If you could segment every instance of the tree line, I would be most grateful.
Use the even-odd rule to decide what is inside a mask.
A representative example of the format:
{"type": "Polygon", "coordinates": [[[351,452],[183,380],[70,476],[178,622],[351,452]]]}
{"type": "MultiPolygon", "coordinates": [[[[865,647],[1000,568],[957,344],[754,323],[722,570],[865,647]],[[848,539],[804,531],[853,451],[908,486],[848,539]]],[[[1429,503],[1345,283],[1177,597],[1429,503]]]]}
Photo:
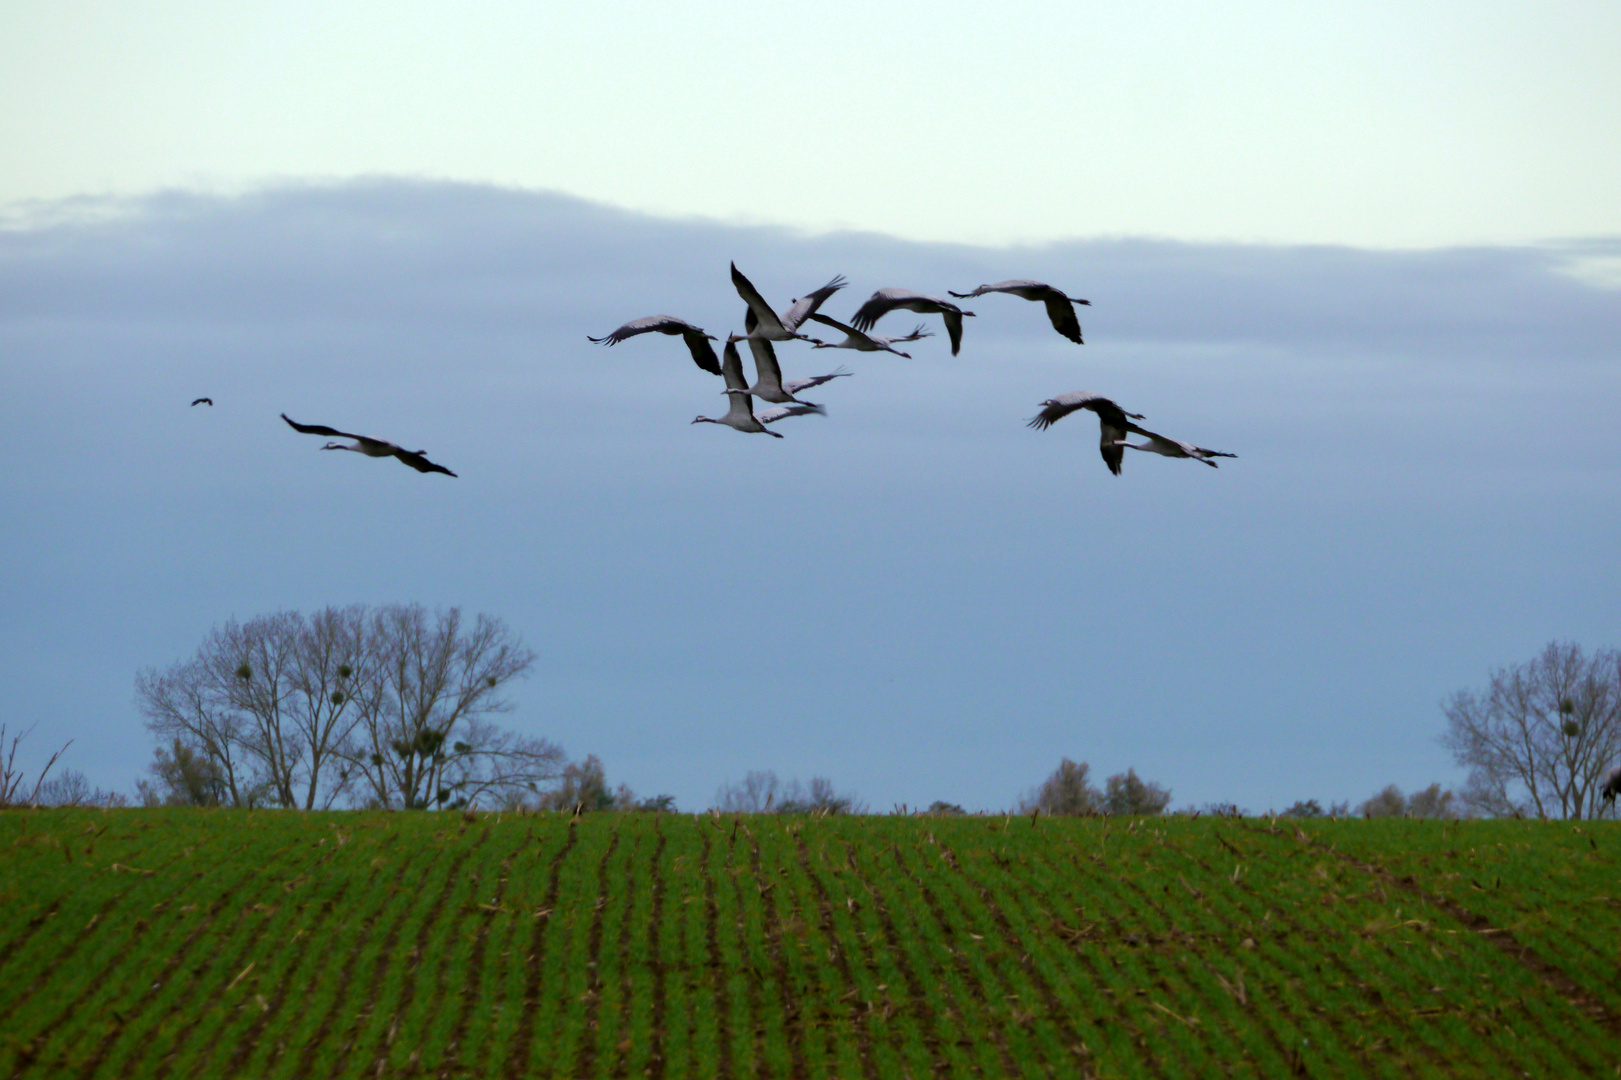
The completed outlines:
{"type": "MultiPolygon", "coordinates": [[[[136,699],[156,744],[149,778],[138,779],[136,801],[143,804],[327,809],[337,806],[391,809],[521,808],[580,811],[673,811],[673,796],[639,797],[625,785],[610,787],[600,758],[569,763],[559,745],[501,728],[492,718],[512,708],[504,690],[531,669],[536,657],[501,620],[481,614],[468,621],[457,607],[430,613],[420,605],[356,606],[269,615],[215,627],[192,657],[136,676],[136,699]]],[[[1359,804],[1302,799],[1281,812],[1286,816],[1595,818],[1615,810],[1599,794],[1621,755],[1621,652],[1553,641],[1528,662],[1493,668],[1485,688],[1461,690],[1441,704],[1446,726],[1441,740],[1469,777],[1457,792],[1435,784],[1409,795],[1391,784],[1359,804]]],[[[1094,785],[1088,763],[1067,759],[1016,803],[1017,812],[1056,815],[1153,815],[1167,812],[1172,792],[1129,769],[1094,785]]],[[[820,776],[804,785],[758,769],[718,789],[711,808],[726,813],[867,813],[866,803],[820,776]]],[[[30,778],[16,763],[20,735],[0,726],[0,805],[127,805],[125,795],[92,788],[83,775],[69,769],[46,779],[66,745],[30,778]]],[[[1211,803],[1184,812],[1246,814],[1233,804],[1211,803]]],[[[926,812],[963,814],[962,806],[939,799],[926,812]]]]}

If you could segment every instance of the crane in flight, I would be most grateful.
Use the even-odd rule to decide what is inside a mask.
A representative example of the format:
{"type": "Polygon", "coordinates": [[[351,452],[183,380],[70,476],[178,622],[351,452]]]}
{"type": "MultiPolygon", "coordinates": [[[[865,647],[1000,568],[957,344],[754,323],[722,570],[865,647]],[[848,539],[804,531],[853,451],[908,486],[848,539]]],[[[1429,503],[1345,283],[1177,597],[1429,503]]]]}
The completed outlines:
{"type": "Polygon", "coordinates": [[[1134,425],[1129,425],[1130,430],[1147,438],[1148,442],[1141,444],[1119,441],[1118,446],[1154,453],[1173,458],[1187,458],[1199,461],[1213,468],[1218,467],[1216,462],[1210,459],[1216,457],[1237,458],[1236,454],[1211,450],[1153,433],[1134,425]]]}
{"type": "Polygon", "coordinates": [[[729,338],[723,350],[722,373],[726,383],[725,393],[730,401],[728,412],[717,419],[699,415],[691,423],[705,422],[724,425],[745,433],[762,433],[781,438],[781,434],[763,426],[789,416],[813,414],[825,415],[826,411],[822,406],[802,404],[769,409],[757,415],[753,412],[751,392],[744,377],[737,342],[744,339],[733,333],[729,338]]]}
{"type": "Polygon", "coordinates": [[[804,340],[806,336],[798,332],[798,328],[826,299],[846,285],[844,275],[837,275],[825,285],[794,301],[788,309],[779,315],[773,311],[747,277],[741,273],[733,262],[730,268],[731,278],[735,288],[747,305],[755,324],[746,331],[749,338],[762,338],[769,341],[804,340]]]}
{"type": "Polygon", "coordinates": [[[694,361],[699,368],[711,374],[721,375],[721,367],[714,350],[709,342],[717,339],[700,328],[674,316],[666,315],[655,315],[632,320],[610,333],[601,337],[586,336],[593,343],[612,346],[631,337],[650,332],[682,336],[694,361]]]}
{"type": "Polygon", "coordinates": [[[1031,301],[1038,301],[1043,303],[1052,326],[1064,337],[1078,344],[1084,344],[1074,304],[1090,306],[1090,300],[1074,298],[1047,284],[1025,279],[1015,279],[992,284],[981,285],[971,292],[963,293],[948,290],[949,295],[961,299],[972,298],[995,292],[1007,293],[1031,301]]]}
{"type": "MultiPolygon", "coordinates": [[[[771,341],[760,338],[734,335],[729,336],[729,344],[745,339],[749,343],[755,364],[757,376],[755,384],[747,389],[753,396],[775,404],[809,404],[799,400],[795,395],[799,392],[851,374],[843,368],[828,374],[784,382],[771,341]]],[[[750,331],[754,329],[755,322],[752,309],[745,314],[745,330],[750,331]]]]}
{"type": "Polygon", "coordinates": [[[975,315],[948,301],[899,288],[885,288],[876,291],[856,312],[851,321],[852,326],[861,331],[869,331],[876,321],[892,310],[901,308],[927,314],[936,313],[941,314],[951,343],[952,356],[959,354],[964,317],[975,315]]]}
{"type": "Polygon", "coordinates": [[[887,351],[909,359],[911,355],[893,347],[896,342],[909,342],[933,335],[920,324],[908,335],[900,337],[887,337],[869,334],[819,313],[812,313],[808,319],[833,327],[847,335],[843,342],[833,343],[812,339],[813,348],[848,348],[866,352],[887,351]]]}
{"type": "Polygon", "coordinates": [[[300,433],[347,438],[356,440],[353,444],[347,445],[334,441],[322,446],[321,450],[346,450],[360,453],[370,457],[393,457],[422,473],[438,472],[453,477],[458,475],[444,467],[429,461],[424,450],[408,451],[397,445],[387,441],[342,431],[323,425],[299,424],[283,413],[281,417],[287,424],[300,433]]]}
{"type": "Polygon", "coordinates": [[[1123,441],[1128,433],[1150,434],[1130,422],[1134,419],[1144,419],[1143,415],[1125,412],[1118,404],[1104,396],[1085,391],[1076,391],[1045,400],[1041,404],[1041,411],[1027,423],[1033,429],[1044,430],[1071,413],[1083,409],[1094,412],[1099,418],[1101,431],[1100,454],[1113,475],[1119,475],[1124,454],[1123,441]]]}

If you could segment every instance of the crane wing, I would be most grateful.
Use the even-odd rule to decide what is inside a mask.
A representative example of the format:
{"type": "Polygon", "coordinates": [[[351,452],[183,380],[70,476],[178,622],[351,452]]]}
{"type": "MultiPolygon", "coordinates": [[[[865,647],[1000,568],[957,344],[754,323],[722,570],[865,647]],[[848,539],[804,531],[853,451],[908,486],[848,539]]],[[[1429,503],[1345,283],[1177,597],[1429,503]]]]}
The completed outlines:
{"type": "Polygon", "coordinates": [[[903,289],[886,288],[875,291],[869,299],[861,305],[852,318],[851,323],[855,328],[863,331],[870,330],[877,320],[898,306],[919,295],[903,289]]]}
{"type": "Polygon", "coordinates": [[[694,334],[706,336],[703,330],[679,318],[668,315],[653,315],[629,321],[608,335],[601,337],[587,337],[590,342],[611,346],[632,337],[649,332],[659,332],[669,334],[694,334]]]}
{"type": "Polygon", "coordinates": [[[721,367],[727,389],[747,391],[749,387],[743,373],[740,355],[737,349],[735,340],[728,340],[723,350],[723,355],[721,367]]]}
{"type": "Polygon", "coordinates": [[[300,433],[321,435],[331,437],[343,437],[365,441],[377,441],[357,434],[338,430],[324,425],[315,425],[301,424],[290,419],[284,412],[281,417],[286,423],[300,433]]]}
{"type": "Polygon", "coordinates": [[[757,374],[757,383],[762,389],[782,388],[782,380],[781,371],[771,342],[760,338],[748,337],[757,374]]]}
{"type": "Polygon", "coordinates": [[[951,345],[951,352],[954,357],[959,353],[963,329],[963,318],[966,313],[952,306],[949,310],[942,309],[941,312],[951,345]]]}
{"type": "Polygon", "coordinates": [[[843,288],[847,282],[842,274],[836,276],[825,285],[801,298],[797,299],[782,317],[782,324],[788,331],[794,331],[809,317],[834,293],[843,288]]]}
{"type": "Polygon", "coordinates": [[[730,269],[732,282],[737,291],[754,314],[759,325],[763,325],[769,330],[783,327],[781,322],[752,284],[737,268],[734,261],[730,269]]]}
{"type": "Polygon", "coordinates": [[[453,471],[430,461],[420,452],[411,452],[396,448],[393,456],[405,464],[422,473],[440,473],[453,477],[458,476],[453,471]]]}
{"type": "Polygon", "coordinates": [[[819,405],[779,406],[756,414],[755,418],[762,424],[771,423],[786,417],[814,414],[819,415],[826,415],[826,407],[819,405]]]}
{"type": "Polygon", "coordinates": [[[700,369],[714,375],[722,375],[722,369],[708,335],[695,328],[693,332],[688,332],[683,335],[684,340],[694,361],[700,369]]]}
{"type": "Polygon", "coordinates": [[[1084,344],[1080,325],[1073,306],[1066,296],[1050,292],[1044,299],[1044,305],[1051,324],[1062,336],[1078,344],[1084,344]]]}
{"type": "Polygon", "coordinates": [[[1042,402],[1042,411],[1028,422],[1028,426],[1039,430],[1047,428],[1060,419],[1079,409],[1088,408],[1116,424],[1123,432],[1129,425],[1126,418],[1142,419],[1142,415],[1127,413],[1107,397],[1088,391],[1076,391],[1053,397],[1042,402]]]}
{"type": "Polygon", "coordinates": [[[1100,454],[1113,475],[1120,475],[1125,448],[1122,444],[1128,424],[1116,422],[1100,413],[1100,454]]]}
{"type": "Polygon", "coordinates": [[[795,395],[802,391],[828,382],[836,378],[848,376],[853,373],[842,367],[831,373],[788,382],[783,384],[783,388],[789,395],[795,395]]]}
{"type": "Polygon", "coordinates": [[[818,322],[844,332],[847,336],[859,339],[868,336],[864,333],[845,323],[840,322],[828,316],[816,312],[812,312],[806,317],[810,320],[818,322]]]}

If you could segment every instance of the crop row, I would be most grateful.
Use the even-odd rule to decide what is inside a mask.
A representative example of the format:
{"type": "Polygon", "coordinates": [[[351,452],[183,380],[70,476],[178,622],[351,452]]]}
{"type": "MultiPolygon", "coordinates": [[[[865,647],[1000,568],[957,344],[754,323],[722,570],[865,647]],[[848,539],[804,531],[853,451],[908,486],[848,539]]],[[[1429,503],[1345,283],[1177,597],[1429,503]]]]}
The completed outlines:
{"type": "Polygon", "coordinates": [[[1582,912],[1615,922],[1607,836],[1515,823],[1294,823],[1228,819],[1075,820],[632,815],[506,816],[62,811],[1,816],[0,1076],[879,1077],[938,1074],[1180,1077],[1186,1075],[1483,1076],[1593,1074],[1609,1066],[1600,1048],[1617,1027],[1613,958],[1580,937],[1582,912]],[[1574,867],[1570,873],[1532,873],[1535,859],[1574,867]]]}

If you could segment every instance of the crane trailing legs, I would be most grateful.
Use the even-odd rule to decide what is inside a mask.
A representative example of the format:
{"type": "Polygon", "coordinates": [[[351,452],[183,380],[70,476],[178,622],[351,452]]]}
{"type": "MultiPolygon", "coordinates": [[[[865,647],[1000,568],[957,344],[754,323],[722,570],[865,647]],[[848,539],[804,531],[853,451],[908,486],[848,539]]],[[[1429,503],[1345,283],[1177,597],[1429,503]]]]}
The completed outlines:
{"type": "Polygon", "coordinates": [[[1211,450],[1153,433],[1134,425],[1129,425],[1129,430],[1145,437],[1150,441],[1140,444],[1132,443],[1122,440],[1116,445],[1136,450],[1154,453],[1173,458],[1186,458],[1199,461],[1213,468],[1218,467],[1216,462],[1210,459],[1216,457],[1237,458],[1236,454],[1211,450]]]}
{"type": "Polygon", "coordinates": [[[813,313],[808,318],[843,332],[846,336],[844,341],[833,343],[812,339],[813,348],[846,348],[867,352],[887,351],[910,360],[910,354],[893,347],[896,342],[911,342],[932,335],[921,323],[909,334],[901,337],[886,337],[867,333],[819,313],[813,313]]]}

